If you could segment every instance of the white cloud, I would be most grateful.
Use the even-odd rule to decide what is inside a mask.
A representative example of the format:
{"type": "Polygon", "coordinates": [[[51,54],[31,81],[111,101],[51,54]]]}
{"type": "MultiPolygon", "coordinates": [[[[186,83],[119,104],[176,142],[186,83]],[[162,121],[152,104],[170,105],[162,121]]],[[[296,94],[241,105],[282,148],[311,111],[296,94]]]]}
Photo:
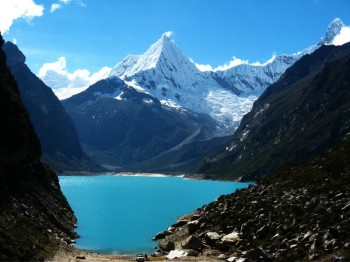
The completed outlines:
{"type": "Polygon", "coordinates": [[[206,65],[202,64],[195,63],[195,65],[197,68],[198,69],[203,72],[208,71],[213,71],[213,69],[211,65],[207,64],[206,65]]]}
{"type": "Polygon", "coordinates": [[[13,23],[15,19],[24,18],[29,22],[31,20],[35,17],[39,17],[43,15],[44,8],[42,5],[38,5],[32,0],[0,0],[0,30],[2,34],[8,32],[13,23]]]}
{"type": "MultiPolygon", "coordinates": [[[[73,1],[71,0],[58,0],[57,2],[52,4],[51,7],[50,12],[52,13],[59,9],[63,8],[64,5],[67,5],[73,1]]],[[[75,2],[81,6],[81,7],[85,7],[87,5],[82,1],[84,0],[76,0],[75,2]]]]}
{"type": "Polygon", "coordinates": [[[54,92],[58,97],[60,99],[64,99],[69,97],[84,90],[89,86],[100,80],[106,78],[109,74],[112,69],[108,67],[104,67],[100,70],[92,74],[89,70],[83,69],[79,69],[72,72],[67,71],[67,62],[65,57],[60,57],[55,62],[43,64],[38,73],[37,76],[45,82],[48,86],[52,88],[54,92]]]}
{"type": "Polygon", "coordinates": [[[258,61],[254,63],[249,63],[249,61],[240,59],[233,56],[232,60],[229,62],[223,65],[219,66],[215,68],[208,64],[201,64],[195,63],[193,59],[190,59],[190,61],[194,63],[197,68],[198,69],[203,72],[208,71],[212,71],[214,72],[219,71],[223,71],[234,67],[239,65],[246,64],[254,66],[265,66],[270,63],[273,62],[276,57],[276,56],[274,53],[271,58],[264,63],[262,63],[258,61]]]}
{"type": "Polygon", "coordinates": [[[62,8],[62,5],[57,3],[55,3],[51,5],[50,12],[52,13],[61,8],[62,8]]]}
{"type": "Polygon", "coordinates": [[[249,63],[248,60],[242,60],[233,56],[231,61],[223,65],[217,67],[212,71],[223,71],[242,64],[247,64],[249,63]]]}
{"type": "Polygon", "coordinates": [[[335,37],[333,41],[333,45],[339,46],[344,44],[350,42],[350,27],[342,27],[340,33],[335,37]]]}

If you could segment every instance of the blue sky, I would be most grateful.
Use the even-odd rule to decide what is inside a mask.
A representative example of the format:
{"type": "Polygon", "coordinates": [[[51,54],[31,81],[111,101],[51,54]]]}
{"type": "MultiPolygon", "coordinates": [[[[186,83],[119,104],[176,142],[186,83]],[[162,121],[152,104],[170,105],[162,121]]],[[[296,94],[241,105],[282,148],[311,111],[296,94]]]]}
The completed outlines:
{"type": "MultiPolygon", "coordinates": [[[[64,56],[67,70],[72,72],[78,69],[86,69],[93,73],[105,66],[113,66],[128,54],[141,54],[166,31],[173,31],[172,37],[183,52],[197,63],[209,64],[215,67],[230,61],[233,56],[251,62],[265,62],[274,54],[289,54],[294,53],[315,43],[323,36],[328,25],[334,18],[340,17],[346,25],[350,25],[350,0],[344,0],[155,0],[19,0],[23,3],[27,2],[44,7],[41,13],[31,17],[14,19],[12,24],[4,35],[5,40],[15,40],[26,56],[28,64],[35,74],[44,63],[56,61],[64,56]],[[58,9],[50,11],[53,3],[58,9]]],[[[0,17],[8,11],[0,8],[0,17]]],[[[14,0],[0,0],[3,5],[14,0]]]]}

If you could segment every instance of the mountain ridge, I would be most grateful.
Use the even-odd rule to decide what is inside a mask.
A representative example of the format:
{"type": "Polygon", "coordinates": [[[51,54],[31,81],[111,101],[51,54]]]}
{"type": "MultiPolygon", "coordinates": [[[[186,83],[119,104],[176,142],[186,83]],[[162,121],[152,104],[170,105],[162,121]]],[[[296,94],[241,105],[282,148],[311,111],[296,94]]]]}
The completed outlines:
{"type": "Polygon", "coordinates": [[[349,117],[346,109],[349,104],[349,92],[346,87],[349,82],[346,69],[349,71],[350,43],[340,46],[323,46],[311,54],[303,57],[285,72],[277,82],[267,88],[255,103],[251,111],[243,117],[241,124],[234,134],[234,138],[226,150],[217,155],[205,158],[196,172],[211,174],[207,177],[231,179],[256,180],[275,170],[285,164],[292,162],[298,162],[307,160],[339,141],[350,128],[349,117]]]}
{"type": "Polygon", "coordinates": [[[30,121],[28,113],[21,100],[17,84],[6,64],[6,56],[2,48],[4,42],[0,33],[0,188],[0,261],[37,261],[50,260],[60,247],[68,246],[78,235],[73,231],[76,220],[74,213],[60,189],[59,181],[53,170],[40,162],[41,149],[39,140],[30,121]]]}
{"type": "Polygon", "coordinates": [[[101,171],[104,169],[85,155],[81,148],[73,122],[59,101],[50,88],[43,83],[37,76],[33,74],[25,63],[26,58],[16,45],[10,42],[6,42],[3,47],[7,57],[7,63],[17,82],[22,100],[28,111],[35,130],[40,140],[43,152],[42,159],[59,172],[64,171],[101,171]]]}

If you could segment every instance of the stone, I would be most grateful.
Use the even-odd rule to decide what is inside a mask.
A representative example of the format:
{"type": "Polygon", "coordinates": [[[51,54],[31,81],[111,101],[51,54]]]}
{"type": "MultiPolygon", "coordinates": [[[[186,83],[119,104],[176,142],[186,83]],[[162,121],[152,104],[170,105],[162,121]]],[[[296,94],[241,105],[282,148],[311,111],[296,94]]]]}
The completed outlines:
{"type": "Polygon", "coordinates": [[[184,250],[187,254],[187,256],[191,256],[196,257],[200,254],[199,253],[197,250],[190,249],[186,249],[184,250]]]}
{"type": "Polygon", "coordinates": [[[199,220],[196,220],[192,221],[187,224],[188,228],[189,234],[193,234],[195,232],[200,228],[200,224],[199,220]]]}
{"type": "Polygon", "coordinates": [[[303,241],[305,241],[309,239],[311,237],[312,233],[313,232],[309,231],[303,236],[303,241]]]}
{"type": "Polygon", "coordinates": [[[176,229],[176,227],[171,226],[169,227],[168,227],[167,231],[171,233],[173,233],[176,229]]]}
{"type": "Polygon", "coordinates": [[[192,221],[197,220],[201,217],[200,216],[199,214],[194,214],[191,218],[190,220],[192,221]]]}
{"type": "Polygon", "coordinates": [[[175,249],[175,245],[174,242],[166,239],[163,239],[159,241],[158,245],[160,249],[160,250],[165,251],[170,251],[175,249]]]}
{"type": "Polygon", "coordinates": [[[153,240],[158,240],[163,239],[167,236],[171,235],[171,232],[167,231],[163,231],[158,233],[157,233],[155,237],[154,236],[153,240]]]}
{"type": "Polygon", "coordinates": [[[176,227],[174,228],[179,227],[180,227],[187,224],[187,220],[178,220],[180,221],[176,221],[178,222],[174,224],[170,227],[176,227]]]}
{"type": "Polygon", "coordinates": [[[230,262],[235,262],[237,258],[238,257],[233,257],[235,256],[229,258],[225,261],[230,262]]]}
{"type": "Polygon", "coordinates": [[[346,211],[350,209],[350,203],[348,203],[348,204],[344,206],[341,210],[344,211],[346,211]]]}
{"type": "Polygon", "coordinates": [[[269,228],[265,225],[263,226],[259,229],[257,230],[256,235],[258,238],[263,238],[268,234],[269,230],[269,228]]]}
{"type": "Polygon", "coordinates": [[[179,250],[178,249],[170,251],[170,253],[166,256],[167,260],[174,260],[174,259],[182,257],[187,256],[187,252],[183,250],[179,250]]]}
{"type": "Polygon", "coordinates": [[[198,250],[196,251],[201,250],[202,246],[202,244],[199,238],[195,236],[191,235],[193,236],[188,237],[185,241],[182,242],[181,246],[185,249],[189,249],[198,250]]]}
{"type": "Polygon", "coordinates": [[[239,233],[234,231],[234,232],[231,233],[222,237],[221,240],[222,243],[227,243],[232,244],[237,242],[240,241],[239,233]]]}
{"type": "Polygon", "coordinates": [[[268,255],[260,248],[254,248],[256,249],[252,249],[246,252],[244,255],[245,258],[250,260],[251,261],[264,261],[266,262],[274,260],[268,255]]]}
{"type": "Polygon", "coordinates": [[[205,235],[205,239],[207,244],[213,246],[211,245],[215,245],[215,243],[222,237],[216,232],[207,232],[205,235]]]}
{"type": "Polygon", "coordinates": [[[224,260],[228,257],[224,254],[220,254],[218,257],[219,260],[224,260]]]}

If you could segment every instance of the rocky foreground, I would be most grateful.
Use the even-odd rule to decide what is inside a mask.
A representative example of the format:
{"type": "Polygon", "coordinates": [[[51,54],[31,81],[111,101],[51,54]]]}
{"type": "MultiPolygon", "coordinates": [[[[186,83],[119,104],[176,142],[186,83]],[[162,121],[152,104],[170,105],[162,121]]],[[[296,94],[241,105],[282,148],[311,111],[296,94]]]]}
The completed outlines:
{"type": "Polygon", "coordinates": [[[235,192],[230,195],[222,196],[214,202],[204,206],[192,213],[181,217],[178,222],[156,236],[155,240],[159,240],[159,248],[162,253],[169,253],[169,257],[194,256],[205,256],[230,261],[350,261],[350,144],[348,139],[340,145],[307,163],[298,166],[288,167],[256,184],[235,192]]]}

